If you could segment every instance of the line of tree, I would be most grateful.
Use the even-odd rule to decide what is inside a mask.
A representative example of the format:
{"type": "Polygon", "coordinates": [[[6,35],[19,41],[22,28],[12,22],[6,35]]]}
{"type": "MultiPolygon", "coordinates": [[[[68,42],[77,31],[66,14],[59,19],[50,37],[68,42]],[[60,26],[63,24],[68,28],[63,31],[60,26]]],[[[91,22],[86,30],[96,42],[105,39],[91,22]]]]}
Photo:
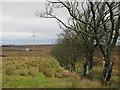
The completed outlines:
{"type": "Polygon", "coordinates": [[[80,38],[81,36],[80,40],[82,40],[84,45],[83,46],[84,50],[85,50],[84,54],[86,59],[85,60],[83,66],[83,76],[92,76],[92,72],[93,54],[95,48],[98,47],[99,47],[99,51],[100,51],[103,57],[103,69],[102,78],[104,82],[106,82],[110,80],[111,76],[112,68],[114,64],[114,63],[110,57],[111,55],[111,53],[117,41],[119,35],[120,25],[120,13],[119,9],[120,3],[118,2],[89,2],[91,1],[85,2],[80,2],[76,0],[68,1],[70,0],[65,1],[57,0],[53,2],[51,1],[47,1],[46,5],[46,9],[44,13],[42,11],[42,13],[38,11],[35,13],[40,17],[47,18],[51,18],[55,19],[59,22],[60,28],[64,30],[64,31],[69,29],[70,31],[74,31],[80,38]],[[67,18],[68,22],[69,23],[66,23],[61,19],[54,15],[54,9],[59,10],[59,8],[62,8],[67,10],[65,11],[69,13],[69,18],[67,18]],[[87,71],[88,73],[90,75],[87,75],[87,71]]]}
{"type": "Polygon", "coordinates": [[[78,59],[79,59],[80,55],[82,55],[83,52],[80,51],[84,50],[82,48],[82,44],[83,44],[81,39],[77,33],[71,32],[71,30],[65,30],[64,32],[60,34],[58,40],[57,38],[56,44],[53,49],[52,51],[52,55],[59,61],[60,65],[66,69],[67,69],[73,72],[74,71],[76,71],[75,64],[78,59]]]}

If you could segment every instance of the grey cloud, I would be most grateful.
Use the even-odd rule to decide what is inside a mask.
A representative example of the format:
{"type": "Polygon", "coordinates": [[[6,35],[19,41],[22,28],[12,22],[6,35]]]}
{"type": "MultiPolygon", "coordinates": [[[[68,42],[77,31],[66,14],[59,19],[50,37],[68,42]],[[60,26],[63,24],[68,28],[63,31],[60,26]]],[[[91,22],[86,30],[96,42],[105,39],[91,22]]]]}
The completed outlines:
{"type": "MultiPolygon", "coordinates": [[[[3,44],[11,43],[20,44],[26,41],[27,44],[27,42],[31,43],[33,42],[31,38],[32,33],[33,31],[37,34],[36,38],[36,42],[41,43],[52,43],[51,39],[57,38],[56,34],[60,33],[61,31],[57,23],[56,24],[56,20],[50,19],[46,19],[40,18],[38,17],[34,14],[35,10],[43,11],[44,9],[44,2],[40,3],[30,2],[21,2],[17,3],[13,2],[6,2],[8,3],[3,3],[2,16],[3,14],[3,20],[2,24],[3,28],[2,27],[3,31],[2,30],[3,34],[2,33],[3,40],[3,44]]],[[[64,17],[61,17],[64,21],[65,15],[61,15],[64,17]]],[[[58,11],[57,13],[59,14],[58,11]]]]}
{"type": "Polygon", "coordinates": [[[16,18],[18,19],[14,19],[17,21],[10,20],[9,22],[3,22],[3,32],[28,32],[32,31],[32,29],[36,32],[46,32],[50,31],[54,32],[58,32],[59,28],[59,27],[55,20],[48,19],[50,20],[45,19],[41,19],[37,18],[38,19],[30,18],[29,19],[23,18],[25,19],[21,18],[16,18]],[[19,27],[21,28],[18,28],[19,27]]]}

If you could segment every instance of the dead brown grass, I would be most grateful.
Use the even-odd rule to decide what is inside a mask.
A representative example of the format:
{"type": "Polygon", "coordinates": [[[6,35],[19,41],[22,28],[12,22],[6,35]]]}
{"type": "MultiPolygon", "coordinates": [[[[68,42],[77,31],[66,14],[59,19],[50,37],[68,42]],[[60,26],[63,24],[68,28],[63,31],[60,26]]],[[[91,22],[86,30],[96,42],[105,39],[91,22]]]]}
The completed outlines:
{"type": "Polygon", "coordinates": [[[8,75],[13,75],[17,72],[14,71],[16,70],[14,66],[8,66],[8,67],[4,69],[5,74],[8,75]]]}
{"type": "Polygon", "coordinates": [[[39,72],[41,72],[47,77],[54,77],[54,73],[49,69],[49,65],[46,63],[44,62],[40,64],[39,67],[39,72]]]}

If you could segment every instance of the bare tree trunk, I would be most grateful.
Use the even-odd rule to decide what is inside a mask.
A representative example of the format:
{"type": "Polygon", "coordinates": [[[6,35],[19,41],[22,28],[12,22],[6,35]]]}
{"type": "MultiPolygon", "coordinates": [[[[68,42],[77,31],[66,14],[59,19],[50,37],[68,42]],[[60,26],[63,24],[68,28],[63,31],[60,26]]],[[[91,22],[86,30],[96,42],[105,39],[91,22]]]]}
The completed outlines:
{"type": "Polygon", "coordinates": [[[109,65],[107,58],[106,60],[104,56],[103,63],[103,81],[106,82],[106,78],[109,65]]]}
{"type": "Polygon", "coordinates": [[[110,63],[110,59],[108,58],[104,58],[103,61],[103,81],[105,82],[110,81],[111,78],[112,68],[114,64],[113,61],[111,65],[110,63]]]}
{"type": "Polygon", "coordinates": [[[85,60],[83,64],[82,71],[82,76],[86,77],[86,74],[88,62],[85,58],[85,60]]]}
{"type": "Polygon", "coordinates": [[[92,68],[93,62],[91,58],[88,62],[87,69],[87,77],[90,79],[94,78],[93,77],[92,68]]]}
{"type": "Polygon", "coordinates": [[[71,72],[75,72],[75,62],[74,62],[72,63],[71,64],[71,72]]]}
{"type": "Polygon", "coordinates": [[[91,58],[91,60],[89,59],[90,60],[86,59],[84,62],[82,69],[82,76],[86,77],[90,79],[94,78],[93,77],[92,68],[93,63],[92,65],[93,62],[91,58]]]}
{"type": "Polygon", "coordinates": [[[77,59],[75,55],[74,54],[73,61],[71,63],[71,72],[75,72],[76,70],[75,64],[77,59]]]}

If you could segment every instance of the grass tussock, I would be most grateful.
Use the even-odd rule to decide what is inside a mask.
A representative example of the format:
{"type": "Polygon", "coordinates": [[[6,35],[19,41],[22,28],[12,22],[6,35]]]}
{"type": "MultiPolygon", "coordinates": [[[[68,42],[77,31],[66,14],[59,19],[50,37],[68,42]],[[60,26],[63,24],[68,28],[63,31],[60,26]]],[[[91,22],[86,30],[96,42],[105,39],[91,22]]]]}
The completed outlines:
{"type": "MultiPolygon", "coordinates": [[[[32,57],[7,57],[3,58],[3,87],[36,87],[40,88],[39,87],[59,87],[81,88],[92,88],[105,87],[100,84],[100,75],[102,71],[102,70],[101,66],[97,65],[99,66],[93,68],[94,78],[93,80],[81,79],[80,78],[77,74],[64,69],[65,68],[60,67],[57,61],[53,58],[48,58],[32,57]],[[29,82],[30,81],[32,82],[29,82]],[[33,83],[33,86],[32,85],[33,83]]],[[[113,69],[112,75],[113,75],[111,79],[112,84],[111,85],[115,87],[118,87],[118,71],[117,69],[113,69]]],[[[82,69],[78,67],[80,66],[81,66],[81,63],[78,63],[78,66],[77,68],[82,69]]]]}
{"type": "Polygon", "coordinates": [[[19,70],[19,75],[24,76],[28,76],[29,69],[22,69],[24,70],[19,70]]]}
{"type": "Polygon", "coordinates": [[[54,75],[53,71],[49,69],[49,65],[48,64],[44,62],[45,63],[41,63],[39,66],[39,72],[41,72],[47,77],[54,77],[54,75]]]}
{"type": "Polygon", "coordinates": [[[17,72],[14,71],[16,71],[15,67],[11,66],[12,67],[9,66],[8,68],[4,69],[6,71],[4,71],[6,75],[13,75],[17,72]]]}
{"type": "Polygon", "coordinates": [[[38,69],[34,67],[30,67],[28,74],[31,76],[33,76],[33,77],[37,76],[37,75],[39,71],[38,69]]]}
{"type": "Polygon", "coordinates": [[[47,77],[54,77],[54,73],[52,71],[48,70],[45,72],[44,70],[43,74],[47,77]]]}

